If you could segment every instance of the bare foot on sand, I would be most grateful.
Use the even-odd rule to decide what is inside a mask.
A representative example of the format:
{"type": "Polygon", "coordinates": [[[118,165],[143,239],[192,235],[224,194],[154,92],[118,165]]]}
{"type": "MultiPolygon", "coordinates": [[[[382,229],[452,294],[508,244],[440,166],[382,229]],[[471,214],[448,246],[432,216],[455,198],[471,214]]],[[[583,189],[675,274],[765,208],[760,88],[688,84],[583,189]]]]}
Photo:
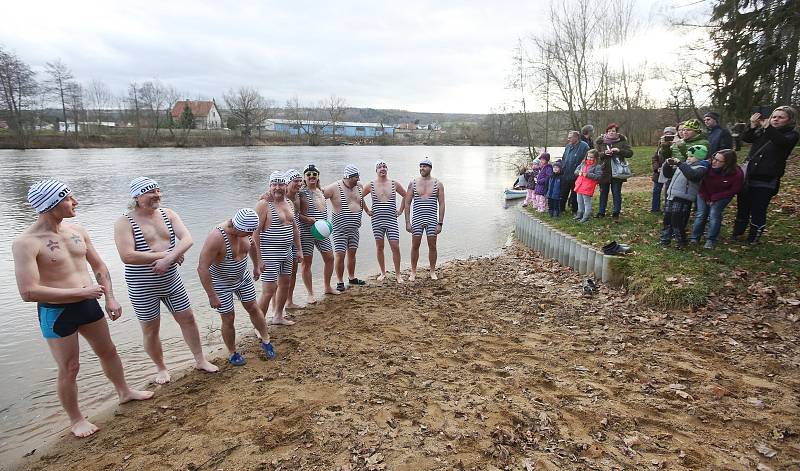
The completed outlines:
{"type": "Polygon", "coordinates": [[[386,277],[386,273],[382,273],[377,277],[377,281],[383,281],[386,277]]]}
{"type": "Polygon", "coordinates": [[[211,373],[219,372],[219,368],[215,365],[211,363],[204,359],[200,361],[197,361],[195,365],[195,369],[206,372],[211,373]]]}
{"type": "Polygon", "coordinates": [[[302,306],[294,303],[287,303],[287,306],[286,304],[285,309],[302,309],[306,306],[302,306]]]}
{"type": "Polygon", "coordinates": [[[269,322],[270,325],[293,325],[296,323],[293,321],[289,320],[282,316],[278,317],[279,316],[274,316],[269,322]]]}
{"type": "Polygon", "coordinates": [[[406,283],[403,277],[403,276],[398,274],[396,278],[397,283],[402,284],[406,283]]]}
{"type": "Polygon", "coordinates": [[[310,305],[315,304],[316,302],[316,300],[313,295],[309,295],[307,299],[307,304],[310,305]]]}
{"type": "Polygon", "coordinates": [[[146,400],[150,399],[154,396],[154,392],[150,391],[144,391],[129,389],[128,392],[120,396],[119,400],[119,404],[123,404],[131,401],[146,400]]]}
{"type": "Polygon", "coordinates": [[[161,385],[168,383],[171,381],[171,377],[168,370],[164,369],[165,370],[159,370],[156,375],[154,379],[154,383],[161,385]]]}
{"type": "Polygon", "coordinates": [[[430,271],[430,278],[433,280],[438,280],[438,277],[435,271],[431,270],[433,271],[430,271]]]}
{"type": "Polygon", "coordinates": [[[326,288],[325,290],[325,294],[335,295],[339,295],[342,294],[333,288],[326,288]]]}
{"type": "Polygon", "coordinates": [[[84,438],[89,436],[93,434],[99,430],[99,428],[87,420],[83,419],[76,423],[71,426],[71,430],[74,435],[79,438],[84,438]]]}
{"type": "Polygon", "coordinates": [[[415,281],[416,277],[416,273],[415,271],[411,271],[411,272],[408,279],[410,281],[415,281]]]}

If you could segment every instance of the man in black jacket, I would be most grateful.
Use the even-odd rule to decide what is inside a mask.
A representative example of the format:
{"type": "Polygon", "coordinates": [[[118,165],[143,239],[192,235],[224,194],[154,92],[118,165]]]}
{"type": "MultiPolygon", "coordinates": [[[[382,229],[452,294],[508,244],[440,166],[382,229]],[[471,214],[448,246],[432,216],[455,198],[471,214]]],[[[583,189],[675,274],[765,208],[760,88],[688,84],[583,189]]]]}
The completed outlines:
{"type": "Polygon", "coordinates": [[[720,115],[717,113],[712,111],[705,114],[703,119],[704,123],[708,130],[708,140],[710,145],[708,149],[709,155],[713,157],[720,149],[733,149],[733,139],[730,131],[726,128],[721,127],[719,123],[720,119],[720,115]]]}

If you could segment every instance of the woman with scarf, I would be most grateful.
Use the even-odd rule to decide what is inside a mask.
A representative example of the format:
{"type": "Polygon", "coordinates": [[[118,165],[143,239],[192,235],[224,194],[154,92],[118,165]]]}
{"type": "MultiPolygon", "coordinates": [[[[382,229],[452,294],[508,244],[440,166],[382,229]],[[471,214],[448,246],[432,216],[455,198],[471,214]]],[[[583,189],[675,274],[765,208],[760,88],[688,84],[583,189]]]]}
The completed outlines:
{"type": "Polygon", "coordinates": [[[633,156],[632,150],[625,136],[619,133],[619,126],[615,123],[609,123],[605,133],[596,140],[595,146],[600,155],[600,164],[602,167],[602,175],[599,182],[600,190],[600,196],[598,213],[596,217],[600,218],[605,217],[608,200],[609,189],[611,191],[613,199],[612,214],[612,218],[617,221],[621,212],[622,200],[621,190],[624,179],[616,178],[612,177],[612,160],[616,158],[623,161],[633,156]]]}
{"type": "Polygon", "coordinates": [[[781,178],[784,174],[787,159],[800,139],[800,135],[795,129],[797,122],[797,110],[788,106],[778,106],[767,119],[758,112],[750,116],[750,126],[741,138],[746,142],[751,143],[751,149],[746,160],[745,182],[744,187],[737,197],[737,211],[732,238],[736,240],[744,233],[749,224],[748,243],[753,244],[758,242],[766,227],[767,209],[771,200],[779,191],[781,178]]]}

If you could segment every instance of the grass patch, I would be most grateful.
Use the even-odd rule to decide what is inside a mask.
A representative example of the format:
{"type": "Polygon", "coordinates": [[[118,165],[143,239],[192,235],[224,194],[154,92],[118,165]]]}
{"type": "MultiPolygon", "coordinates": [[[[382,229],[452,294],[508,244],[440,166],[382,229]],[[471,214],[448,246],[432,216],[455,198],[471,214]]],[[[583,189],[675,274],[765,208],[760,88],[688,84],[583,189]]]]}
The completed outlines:
{"type": "MultiPolygon", "coordinates": [[[[756,282],[775,287],[783,297],[797,297],[800,284],[800,218],[800,156],[796,154],[789,161],[786,174],[781,182],[781,190],[769,207],[767,232],[758,246],[729,242],[736,209],[735,198],[726,209],[718,246],[713,250],[703,250],[702,244],[680,250],[673,247],[663,247],[658,244],[662,215],[650,214],[651,192],[623,193],[623,209],[620,221],[616,223],[609,218],[593,219],[588,224],[580,224],[571,218],[571,212],[554,219],[545,213],[537,216],[555,227],[597,248],[613,240],[631,245],[635,251],[634,255],[619,258],[618,265],[626,277],[626,288],[647,304],[665,308],[678,308],[705,304],[709,296],[728,293],[741,294],[756,282]]],[[[599,188],[592,203],[596,214],[599,202],[599,188]]],[[[647,154],[635,147],[635,160],[647,154]]],[[[609,194],[609,215],[611,202],[609,194]]]]}

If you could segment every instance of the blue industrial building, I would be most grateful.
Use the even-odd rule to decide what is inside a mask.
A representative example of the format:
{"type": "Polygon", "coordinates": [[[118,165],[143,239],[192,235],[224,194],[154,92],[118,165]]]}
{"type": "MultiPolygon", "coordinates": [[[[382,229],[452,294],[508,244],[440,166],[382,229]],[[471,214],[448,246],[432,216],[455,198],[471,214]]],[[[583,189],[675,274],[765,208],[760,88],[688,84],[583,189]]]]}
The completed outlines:
{"type": "MultiPolygon", "coordinates": [[[[269,119],[264,122],[265,130],[292,135],[318,134],[329,136],[334,135],[334,127],[330,121],[302,121],[283,119],[269,119]]],[[[337,136],[352,137],[367,137],[394,136],[395,127],[392,125],[386,125],[379,123],[347,122],[337,122],[335,125],[335,133],[337,136]]]]}

